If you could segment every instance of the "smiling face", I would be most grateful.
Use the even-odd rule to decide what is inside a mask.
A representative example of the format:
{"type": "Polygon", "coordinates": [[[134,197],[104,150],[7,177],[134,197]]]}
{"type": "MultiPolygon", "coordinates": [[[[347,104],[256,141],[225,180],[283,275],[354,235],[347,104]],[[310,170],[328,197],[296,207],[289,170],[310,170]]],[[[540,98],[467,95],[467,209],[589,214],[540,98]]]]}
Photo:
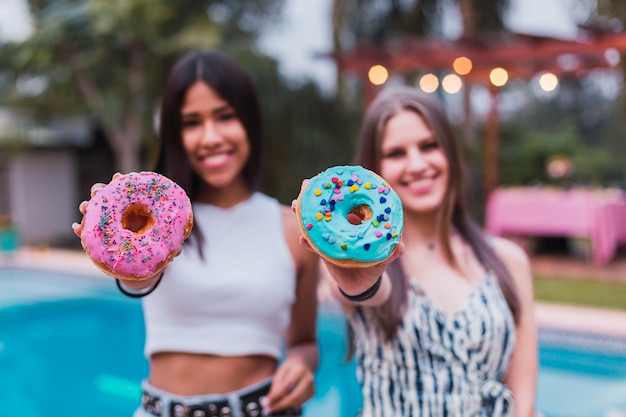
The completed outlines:
{"type": "Polygon", "coordinates": [[[440,144],[421,116],[414,111],[402,110],[390,118],[384,128],[381,147],[380,173],[400,196],[405,210],[421,214],[435,214],[440,207],[444,199],[448,184],[449,172],[449,164],[446,156],[440,144]]]}
{"type": "Polygon", "coordinates": [[[245,129],[234,108],[211,88],[203,82],[196,82],[187,91],[181,110],[181,130],[182,142],[192,169],[204,181],[199,193],[207,195],[227,189],[238,190],[247,190],[247,186],[242,173],[250,155],[250,146],[245,129]]]}

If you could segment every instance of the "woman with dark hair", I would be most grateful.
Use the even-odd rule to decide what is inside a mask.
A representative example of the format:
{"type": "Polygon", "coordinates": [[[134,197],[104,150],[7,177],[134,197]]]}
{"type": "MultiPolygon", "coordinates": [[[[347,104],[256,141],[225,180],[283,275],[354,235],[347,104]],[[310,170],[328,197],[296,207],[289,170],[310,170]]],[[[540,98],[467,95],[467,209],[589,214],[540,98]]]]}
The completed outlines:
{"type": "MultiPolygon", "coordinates": [[[[318,258],[298,245],[299,229],[291,210],[257,190],[262,130],[261,115],[255,88],[245,71],[229,57],[217,51],[206,50],[186,54],[172,68],[162,100],[159,129],[160,147],[156,170],[182,186],[192,201],[195,225],[181,252],[161,275],[142,281],[118,280],[119,288],[128,295],[141,297],[146,325],[145,354],[150,364],[150,374],[143,384],[142,403],[135,416],[192,417],[215,416],[250,417],[263,415],[288,416],[300,415],[302,404],[314,394],[313,376],[318,360],[316,341],[316,288],[318,276],[318,258]]],[[[92,196],[104,186],[99,184],[92,188],[92,196]]],[[[75,232],[80,236],[80,225],[74,225],[75,232]]]]}
{"type": "Polygon", "coordinates": [[[391,417],[408,416],[506,416],[529,417],[533,415],[537,372],[537,338],[534,318],[532,281],[528,258],[521,248],[506,240],[488,236],[469,218],[465,204],[465,179],[459,147],[447,116],[435,101],[414,88],[397,87],[383,90],[368,107],[361,130],[355,163],[380,174],[399,195],[403,204],[405,222],[401,246],[402,255],[391,262],[368,270],[346,270],[325,264],[337,285],[330,286],[347,311],[364,400],[363,416],[391,417]],[[376,282],[383,269],[382,282],[376,282]]]}

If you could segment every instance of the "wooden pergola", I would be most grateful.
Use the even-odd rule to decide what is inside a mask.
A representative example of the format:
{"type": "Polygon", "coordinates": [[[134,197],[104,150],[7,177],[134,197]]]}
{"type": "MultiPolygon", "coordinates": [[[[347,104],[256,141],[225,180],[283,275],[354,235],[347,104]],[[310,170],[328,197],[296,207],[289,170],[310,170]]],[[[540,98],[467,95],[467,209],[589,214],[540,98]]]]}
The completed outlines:
{"type": "Polygon", "coordinates": [[[363,80],[365,103],[369,102],[380,88],[368,81],[368,73],[373,65],[382,65],[391,74],[416,73],[453,73],[453,62],[460,57],[468,57],[472,63],[472,71],[462,76],[467,118],[471,112],[469,106],[469,92],[473,84],[483,84],[487,86],[492,96],[491,106],[486,119],[484,182],[485,197],[498,186],[499,180],[499,122],[497,100],[499,87],[494,86],[489,77],[494,68],[504,68],[508,74],[508,80],[529,80],[539,73],[549,72],[559,77],[582,77],[595,69],[620,69],[620,57],[626,50],[626,31],[614,31],[602,28],[581,25],[578,38],[570,40],[516,33],[509,33],[496,38],[464,39],[455,42],[437,39],[413,38],[397,39],[384,44],[359,44],[355,48],[339,53],[331,53],[330,57],[335,60],[340,74],[358,74],[363,80]]]}

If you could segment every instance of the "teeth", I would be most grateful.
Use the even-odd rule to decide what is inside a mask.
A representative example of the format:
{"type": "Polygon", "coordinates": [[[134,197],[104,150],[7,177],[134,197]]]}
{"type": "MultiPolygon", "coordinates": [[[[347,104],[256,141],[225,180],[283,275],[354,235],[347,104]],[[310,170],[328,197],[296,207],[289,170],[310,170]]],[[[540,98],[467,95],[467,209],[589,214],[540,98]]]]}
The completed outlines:
{"type": "Polygon", "coordinates": [[[226,160],[228,156],[225,154],[216,154],[218,155],[214,155],[206,157],[203,160],[204,163],[213,165],[214,164],[218,164],[222,163],[226,160]]]}
{"type": "Polygon", "coordinates": [[[409,184],[410,187],[422,187],[428,185],[432,182],[432,179],[430,178],[426,178],[424,179],[420,179],[412,181],[409,184]]]}

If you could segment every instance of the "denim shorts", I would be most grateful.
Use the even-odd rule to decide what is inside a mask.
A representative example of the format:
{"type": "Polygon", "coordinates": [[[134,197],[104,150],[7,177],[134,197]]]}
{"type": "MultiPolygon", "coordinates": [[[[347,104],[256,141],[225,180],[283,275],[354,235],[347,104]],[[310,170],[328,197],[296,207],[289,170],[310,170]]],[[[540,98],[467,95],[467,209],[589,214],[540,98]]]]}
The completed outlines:
{"type": "Polygon", "coordinates": [[[272,381],[271,377],[239,390],[224,394],[212,394],[192,396],[182,396],[173,394],[154,387],[145,380],[142,384],[143,393],[141,406],[135,412],[132,417],[220,417],[224,416],[233,417],[257,417],[265,416],[296,417],[301,416],[301,408],[265,414],[259,406],[260,398],[268,392],[272,381]]]}

